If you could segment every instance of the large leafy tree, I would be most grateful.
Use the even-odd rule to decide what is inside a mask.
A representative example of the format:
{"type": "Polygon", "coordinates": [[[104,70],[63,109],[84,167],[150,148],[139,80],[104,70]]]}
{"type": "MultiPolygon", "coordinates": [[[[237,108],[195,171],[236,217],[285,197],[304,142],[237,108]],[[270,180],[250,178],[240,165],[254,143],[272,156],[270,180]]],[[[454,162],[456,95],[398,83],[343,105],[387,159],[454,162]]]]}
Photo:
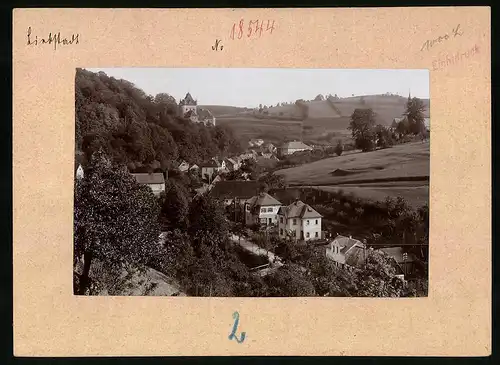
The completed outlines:
{"type": "Polygon", "coordinates": [[[375,126],[375,114],[372,109],[355,109],[351,117],[350,123],[348,129],[351,130],[352,136],[355,142],[356,148],[362,149],[364,151],[369,151],[374,148],[375,126]]]}
{"type": "Polygon", "coordinates": [[[187,220],[189,212],[189,194],[186,188],[182,184],[171,178],[166,185],[166,191],[164,201],[162,207],[162,216],[165,220],[166,225],[174,229],[177,228],[184,230],[187,226],[188,221],[187,220]]]}
{"type": "Polygon", "coordinates": [[[408,121],[409,125],[409,132],[415,135],[424,133],[426,130],[424,122],[424,115],[426,108],[422,100],[416,97],[412,98],[409,96],[406,107],[405,115],[408,121]]]}
{"type": "MultiPolygon", "coordinates": [[[[139,267],[145,264],[156,250],[159,234],[159,229],[157,224],[159,209],[156,198],[149,187],[138,184],[133,177],[124,168],[113,166],[109,160],[102,151],[98,151],[92,157],[84,178],[75,181],[74,236],[75,243],[74,252],[75,263],[83,261],[83,268],[79,277],[79,283],[75,290],[76,294],[88,294],[90,287],[90,274],[93,263],[97,261],[107,268],[120,270],[129,267],[139,267]]],[[[96,282],[100,278],[91,278],[96,282]]]]}

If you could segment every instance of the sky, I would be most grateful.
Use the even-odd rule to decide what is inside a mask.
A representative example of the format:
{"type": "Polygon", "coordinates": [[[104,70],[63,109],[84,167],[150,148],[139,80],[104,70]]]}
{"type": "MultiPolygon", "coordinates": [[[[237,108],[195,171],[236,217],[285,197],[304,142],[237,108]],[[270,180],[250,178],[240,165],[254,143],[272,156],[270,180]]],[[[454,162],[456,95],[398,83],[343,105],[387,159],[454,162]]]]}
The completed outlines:
{"type": "Polygon", "coordinates": [[[410,90],[412,96],[429,99],[429,70],[416,70],[394,69],[390,70],[348,69],[283,69],[250,68],[245,69],[231,68],[90,68],[86,70],[94,72],[103,71],[109,76],[130,81],[148,94],[155,95],[162,92],[170,94],[179,102],[189,91],[200,105],[226,105],[244,107],[256,107],[260,105],[274,105],[280,102],[294,102],[298,99],[312,100],[319,94],[336,94],[340,97],[390,93],[407,96],[410,90]]]}

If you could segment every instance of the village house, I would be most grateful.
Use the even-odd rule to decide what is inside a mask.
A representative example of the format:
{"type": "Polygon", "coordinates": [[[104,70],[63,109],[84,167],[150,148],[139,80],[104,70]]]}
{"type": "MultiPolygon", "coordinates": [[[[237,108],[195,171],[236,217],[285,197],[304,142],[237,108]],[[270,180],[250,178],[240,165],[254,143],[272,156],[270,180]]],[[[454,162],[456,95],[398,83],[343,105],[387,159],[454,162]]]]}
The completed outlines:
{"type": "Polygon", "coordinates": [[[234,171],[238,170],[241,166],[241,163],[232,158],[228,158],[224,160],[226,168],[229,171],[234,171]]]}
{"type": "Polygon", "coordinates": [[[198,116],[198,121],[208,126],[208,125],[215,126],[216,122],[216,120],[212,113],[207,109],[198,108],[197,112],[198,116]]]}
{"type": "MultiPolygon", "coordinates": [[[[326,257],[334,261],[336,266],[349,270],[357,270],[364,269],[366,261],[370,254],[375,251],[371,248],[367,248],[366,244],[350,237],[341,236],[339,235],[333,240],[329,244],[326,249],[326,257]]],[[[396,276],[404,281],[404,271],[395,259],[394,263],[394,267],[396,270],[396,276]]]]}
{"type": "Polygon", "coordinates": [[[272,153],[268,152],[259,152],[258,155],[258,157],[261,157],[266,159],[270,159],[273,155],[272,153]]]}
{"type": "Polygon", "coordinates": [[[270,153],[273,154],[277,152],[277,147],[275,146],[271,143],[267,143],[264,147],[265,151],[270,153]]]}
{"type": "Polygon", "coordinates": [[[286,143],[281,146],[278,150],[279,155],[282,156],[290,155],[296,152],[313,150],[313,148],[307,145],[300,141],[292,141],[286,143]]]}
{"type": "Polygon", "coordinates": [[[358,240],[352,238],[338,235],[335,239],[333,239],[326,249],[326,256],[334,261],[336,266],[343,268],[356,268],[360,269],[364,266],[366,255],[366,246],[358,240]]]}
{"type": "Polygon", "coordinates": [[[178,163],[177,168],[179,171],[184,172],[188,171],[190,167],[189,163],[183,160],[178,163]]]}
{"type": "Polygon", "coordinates": [[[257,156],[256,155],[255,151],[248,151],[250,152],[246,152],[239,155],[239,157],[241,161],[242,162],[248,159],[253,159],[255,160],[257,156]]]}
{"type": "Polygon", "coordinates": [[[310,206],[297,199],[296,201],[287,206],[283,206],[278,210],[279,228],[279,235],[282,239],[290,236],[300,240],[306,241],[320,239],[322,238],[322,233],[321,228],[322,224],[321,220],[322,216],[310,206]]]}
{"type": "Polygon", "coordinates": [[[252,197],[245,205],[245,224],[248,225],[258,224],[266,226],[277,225],[278,221],[277,215],[279,210],[282,205],[281,203],[270,195],[266,193],[260,193],[252,197]]]}
{"type": "Polygon", "coordinates": [[[260,187],[259,182],[255,181],[227,180],[229,181],[221,181],[215,184],[210,191],[210,195],[215,198],[219,200],[223,201],[226,206],[236,203],[242,206],[251,198],[259,193],[260,187]]]}
{"type": "Polygon", "coordinates": [[[135,173],[131,175],[133,175],[138,183],[149,186],[152,190],[155,195],[158,196],[165,191],[165,179],[163,173],[135,173]]]}
{"type": "Polygon", "coordinates": [[[220,165],[213,159],[208,161],[204,162],[199,165],[201,169],[201,176],[203,179],[207,179],[211,182],[213,176],[219,172],[220,165]]]}
{"type": "Polygon", "coordinates": [[[264,144],[264,140],[262,139],[253,139],[248,142],[250,148],[251,147],[258,147],[263,145],[264,144]]]}

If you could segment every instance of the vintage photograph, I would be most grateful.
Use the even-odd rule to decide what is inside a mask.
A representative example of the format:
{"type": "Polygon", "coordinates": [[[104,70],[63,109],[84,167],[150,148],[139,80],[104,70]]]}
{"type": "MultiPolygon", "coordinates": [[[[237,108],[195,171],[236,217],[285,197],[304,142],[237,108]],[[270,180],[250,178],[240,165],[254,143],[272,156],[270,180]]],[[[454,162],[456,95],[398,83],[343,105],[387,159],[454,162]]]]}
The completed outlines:
{"type": "Polygon", "coordinates": [[[430,138],[429,70],[212,68],[78,68],[75,77],[74,239],[73,286],[75,295],[134,296],[279,297],[426,297],[428,293],[430,138]]]}

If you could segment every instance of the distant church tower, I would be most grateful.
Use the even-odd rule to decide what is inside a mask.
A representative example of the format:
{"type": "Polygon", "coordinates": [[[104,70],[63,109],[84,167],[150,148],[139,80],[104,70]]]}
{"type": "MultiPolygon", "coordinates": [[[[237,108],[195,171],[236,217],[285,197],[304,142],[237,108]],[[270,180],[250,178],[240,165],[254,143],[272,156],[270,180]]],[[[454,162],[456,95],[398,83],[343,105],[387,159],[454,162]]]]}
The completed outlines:
{"type": "Polygon", "coordinates": [[[193,98],[189,92],[188,92],[185,97],[185,98],[180,101],[179,104],[179,114],[183,117],[185,117],[188,112],[191,120],[196,121],[197,121],[197,101],[193,99],[193,98]]]}

